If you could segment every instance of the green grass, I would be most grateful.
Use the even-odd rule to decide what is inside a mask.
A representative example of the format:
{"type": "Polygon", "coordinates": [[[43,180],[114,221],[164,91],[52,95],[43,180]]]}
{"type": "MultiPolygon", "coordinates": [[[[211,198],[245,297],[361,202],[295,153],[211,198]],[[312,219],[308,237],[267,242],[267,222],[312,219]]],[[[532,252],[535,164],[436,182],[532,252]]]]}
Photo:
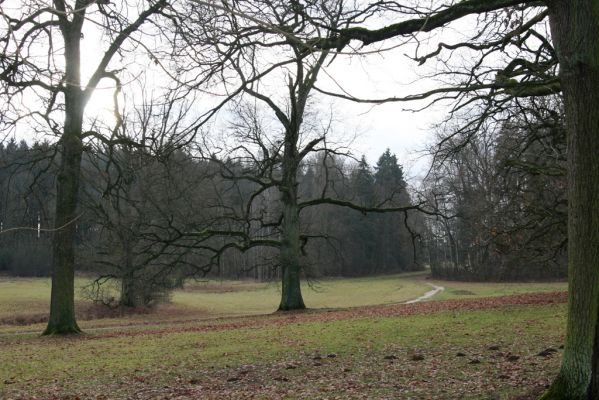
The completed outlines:
{"type": "MultiPolygon", "coordinates": [[[[35,315],[48,312],[50,302],[51,282],[50,278],[22,278],[0,277],[0,320],[12,317],[16,314],[26,316],[35,315]]],[[[75,282],[76,292],[76,302],[83,302],[81,289],[90,282],[85,278],[76,278],[75,282]]]]}
{"type": "MultiPolygon", "coordinates": [[[[267,314],[276,310],[280,297],[280,285],[276,283],[260,283],[249,281],[220,281],[190,282],[185,289],[174,291],[171,304],[160,307],[155,313],[121,316],[103,315],[101,319],[95,314],[98,310],[90,308],[91,304],[83,298],[81,289],[90,282],[87,278],[76,278],[76,293],[80,326],[84,329],[125,325],[164,323],[176,320],[192,320],[218,317],[267,314]]],[[[310,308],[341,308],[404,302],[419,297],[430,289],[429,283],[444,286],[446,290],[437,294],[432,300],[497,296],[516,293],[565,290],[567,283],[473,283],[426,280],[426,273],[419,272],[376,277],[345,279],[325,279],[302,284],[305,304],[310,308]]],[[[28,279],[0,278],[0,332],[38,331],[44,328],[43,319],[47,316],[50,293],[50,280],[46,278],[28,279]]]]}
{"type": "MultiPolygon", "coordinates": [[[[252,315],[269,313],[275,311],[280,299],[280,285],[276,283],[262,283],[238,281],[208,281],[196,283],[190,283],[186,289],[174,291],[172,298],[172,306],[179,309],[178,316],[190,314],[208,316],[252,315]]],[[[371,305],[401,302],[417,297],[430,288],[421,280],[423,273],[411,273],[380,277],[348,279],[328,279],[303,283],[303,292],[306,305],[311,308],[332,308],[371,305]]],[[[17,315],[24,317],[46,314],[49,307],[50,283],[49,278],[0,278],[0,321],[13,318],[17,315]]],[[[82,295],[82,289],[89,283],[89,279],[80,278],[76,279],[76,300],[79,305],[86,303],[82,295]]]]}
{"type": "Polygon", "coordinates": [[[9,317],[17,313],[33,313],[48,307],[50,294],[50,279],[44,279],[5,278],[0,278],[0,318],[9,317]]]}
{"type": "MultiPolygon", "coordinates": [[[[303,294],[306,305],[310,308],[341,308],[394,303],[403,302],[420,296],[431,288],[421,279],[426,275],[422,273],[409,273],[377,277],[345,279],[328,279],[303,283],[303,294]]],[[[216,282],[207,282],[204,286],[210,290],[202,290],[203,284],[192,285],[192,290],[176,291],[173,296],[172,303],[183,307],[191,307],[202,310],[211,315],[250,315],[270,313],[276,310],[280,301],[280,285],[276,283],[265,283],[261,284],[225,281],[220,284],[216,282]],[[224,288],[219,291],[219,285],[224,288]]]]}
{"type": "Polygon", "coordinates": [[[82,338],[52,338],[22,337],[0,338],[0,396],[35,395],[69,394],[89,398],[101,393],[111,398],[126,398],[140,391],[156,392],[187,388],[192,391],[199,386],[216,394],[214,398],[242,398],[245,390],[256,391],[256,383],[269,399],[279,389],[292,389],[294,395],[285,398],[325,398],[328,391],[344,398],[352,398],[347,382],[355,386],[363,398],[409,397],[414,398],[484,398],[493,393],[501,398],[520,393],[549,380],[557,367],[560,357],[540,358],[535,354],[549,346],[556,348],[563,342],[564,305],[505,308],[486,311],[450,312],[404,317],[362,317],[337,321],[276,324],[255,328],[233,329],[215,332],[173,333],[105,338],[87,335],[82,338]],[[424,356],[424,361],[413,361],[410,355],[416,352],[424,356]],[[505,362],[506,355],[519,355],[518,362],[505,362]],[[324,360],[313,361],[314,354],[323,354],[324,360]],[[500,345],[500,351],[489,351],[488,346],[500,345]],[[232,377],[241,376],[239,381],[227,382],[232,377]],[[467,357],[456,357],[457,352],[463,352],[467,357]],[[326,354],[334,354],[336,358],[327,358],[326,354]],[[470,364],[476,358],[480,364],[470,364]],[[385,360],[392,355],[396,360],[385,360]],[[295,369],[285,369],[292,364],[295,369]]]}
{"type": "MultiPolygon", "coordinates": [[[[535,355],[546,347],[558,348],[563,341],[565,305],[502,308],[485,311],[447,312],[405,317],[380,317],[361,315],[354,318],[319,322],[319,315],[326,316],[328,312],[284,317],[257,315],[273,313],[279,302],[279,284],[242,281],[209,281],[188,284],[186,288],[175,292],[171,303],[153,313],[79,321],[88,334],[71,338],[46,338],[18,332],[40,332],[44,324],[22,326],[0,322],[0,398],[74,396],[103,399],[161,397],[210,398],[261,398],[491,398],[506,399],[548,383],[558,367],[560,354],[545,359],[535,355]],[[258,321],[255,327],[234,327],[241,321],[258,321]],[[518,362],[506,362],[508,355],[518,355],[518,362]],[[411,360],[415,353],[425,356],[423,361],[411,360]],[[500,351],[489,351],[488,346],[500,345],[500,351]],[[151,333],[156,329],[171,329],[162,333],[151,333]],[[316,354],[324,355],[322,360],[313,360],[316,354]],[[185,331],[204,327],[202,332],[185,331]],[[247,316],[243,319],[231,319],[235,316],[247,316]],[[467,356],[456,357],[459,351],[467,356]]],[[[356,279],[326,279],[303,286],[306,304],[312,308],[331,309],[402,302],[421,296],[434,284],[447,288],[432,299],[470,298],[528,292],[565,290],[566,283],[469,283],[427,280],[423,273],[356,279]]],[[[0,320],[46,314],[50,289],[49,279],[14,279],[0,278],[0,320]]],[[[89,281],[78,277],[76,287],[82,288],[89,281]]],[[[78,289],[77,300],[80,308],[86,305],[78,289]]]]}
{"type": "Polygon", "coordinates": [[[437,294],[434,298],[436,300],[442,300],[458,298],[492,297],[515,294],[535,292],[548,292],[563,291],[567,290],[567,282],[536,282],[514,283],[461,282],[449,281],[431,280],[430,282],[437,285],[445,287],[444,291],[437,294]]]}

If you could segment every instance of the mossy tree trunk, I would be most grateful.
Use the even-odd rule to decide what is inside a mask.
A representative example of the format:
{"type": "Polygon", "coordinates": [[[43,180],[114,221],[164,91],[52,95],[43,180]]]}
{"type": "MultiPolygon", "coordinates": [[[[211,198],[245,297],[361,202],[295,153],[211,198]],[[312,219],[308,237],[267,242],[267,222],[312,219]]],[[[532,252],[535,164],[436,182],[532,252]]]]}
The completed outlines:
{"type": "Polygon", "coordinates": [[[80,332],[75,317],[74,295],[75,233],[76,224],[75,223],[77,204],[77,196],[79,188],[79,170],[81,159],[81,143],[78,137],[64,137],[62,146],[61,163],[57,186],[56,211],[55,215],[56,221],[55,225],[62,228],[54,232],[53,243],[53,254],[52,263],[53,267],[50,316],[48,324],[44,334],[63,334],[80,332]]]}
{"type": "Polygon", "coordinates": [[[568,227],[569,297],[566,343],[560,373],[542,399],[599,399],[599,337],[598,333],[599,295],[599,0],[570,0],[550,2],[552,35],[560,64],[560,78],[564,96],[568,135],[568,204],[568,227]]]}

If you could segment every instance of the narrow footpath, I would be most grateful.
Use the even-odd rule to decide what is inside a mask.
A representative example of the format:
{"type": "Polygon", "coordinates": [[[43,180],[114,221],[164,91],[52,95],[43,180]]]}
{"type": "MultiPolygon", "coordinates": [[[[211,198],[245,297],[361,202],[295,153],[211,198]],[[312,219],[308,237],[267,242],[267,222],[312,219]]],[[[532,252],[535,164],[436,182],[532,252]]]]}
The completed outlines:
{"type": "Polygon", "coordinates": [[[427,292],[423,295],[415,299],[410,300],[403,303],[404,304],[411,304],[420,302],[431,298],[438,293],[444,290],[445,288],[441,286],[434,285],[434,284],[429,283],[427,284],[433,288],[433,289],[427,292]]]}

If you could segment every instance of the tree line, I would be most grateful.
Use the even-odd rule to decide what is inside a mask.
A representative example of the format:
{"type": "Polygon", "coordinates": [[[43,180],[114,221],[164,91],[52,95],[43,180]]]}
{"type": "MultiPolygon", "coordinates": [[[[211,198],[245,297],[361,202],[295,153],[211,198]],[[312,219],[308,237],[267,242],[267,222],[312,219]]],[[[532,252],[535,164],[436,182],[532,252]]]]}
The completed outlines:
{"type": "MultiPolygon", "coordinates": [[[[243,166],[233,160],[207,161],[179,151],[160,161],[140,150],[122,147],[111,154],[110,162],[101,154],[87,153],[83,160],[80,216],[76,222],[78,260],[76,269],[97,277],[92,292],[94,300],[126,306],[147,306],[163,299],[174,288],[182,285],[185,278],[208,277],[235,279],[248,278],[263,280],[281,279],[275,253],[264,247],[242,252],[234,248],[218,253],[227,244],[226,229],[242,229],[248,218],[240,215],[256,189],[255,185],[237,183],[222,173],[233,171],[241,173],[243,166]],[[197,232],[207,229],[223,230],[223,237],[211,239],[212,248],[197,246],[178,234],[184,230],[197,232]],[[108,290],[109,282],[121,284],[118,293],[108,290]]],[[[425,230],[424,220],[414,212],[408,226],[402,215],[385,216],[354,211],[347,212],[327,204],[308,209],[301,216],[301,230],[306,237],[302,252],[303,275],[308,278],[385,274],[420,269],[424,264],[418,258],[423,251],[416,233],[425,230]]],[[[53,147],[46,143],[30,145],[12,140],[0,146],[0,182],[4,196],[0,203],[2,228],[7,232],[1,236],[0,271],[17,276],[48,276],[52,273],[49,261],[52,220],[50,212],[56,197],[53,175],[56,165],[41,165],[35,161],[50,154],[53,147]]],[[[298,175],[299,199],[317,198],[326,187],[334,187],[336,198],[369,207],[384,204],[406,206],[412,204],[402,168],[395,156],[388,149],[379,158],[375,166],[371,167],[363,156],[358,162],[350,158],[330,157],[326,160],[316,157],[306,160],[298,175]]],[[[276,192],[262,193],[258,208],[252,210],[251,219],[279,212],[276,192]]]]}

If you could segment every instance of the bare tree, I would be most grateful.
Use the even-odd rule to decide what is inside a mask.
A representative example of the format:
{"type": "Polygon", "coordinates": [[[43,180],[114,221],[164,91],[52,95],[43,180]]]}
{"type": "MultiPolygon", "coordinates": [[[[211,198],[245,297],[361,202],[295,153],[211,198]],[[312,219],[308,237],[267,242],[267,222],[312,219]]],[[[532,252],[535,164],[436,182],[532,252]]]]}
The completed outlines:
{"type": "Polygon", "coordinates": [[[446,263],[438,256],[430,266],[435,276],[466,280],[553,278],[565,276],[566,270],[565,253],[567,241],[566,226],[565,133],[559,103],[547,98],[532,98],[518,101],[521,106],[510,111],[509,122],[482,127],[475,137],[465,138],[460,135],[444,140],[454,132],[441,132],[436,141],[442,146],[433,145],[433,163],[425,183],[425,191],[443,193],[445,201],[455,210],[456,219],[430,222],[442,224],[434,231],[443,233],[438,239],[448,242],[447,248],[452,263],[446,263]]]}
{"type": "Polygon", "coordinates": [[[30,1],[17,2],[14,7],[0,6],[0,15],[2,23],[0,70],[1,94],[4,100],[3,127],[7,131],[24,122],[44,135],[57,137],[59,164],[57,176],[57,193],[54,220],[55,227],[61,227],[53,234],[53,267],[50,318],[44,334],[59,334],[76,333],[80,331],[75,319],[74,302],[74,270],[75,256],[74,241],[76,226],[81,162],[86,140],[93,138],[105,141],[118,141],[118,116],[112,138],[104,136],[92,130],[84,131],[84,118],[86,106],[101,81],[106,79],[115,83],[115,100],[121,87],[117,69],[110,69],[111,61],[124,49],[127,41],[166,7],[168,3],[163,0],[120,5],[102,1],[78,0],[71,3],[64,0],[54,0],[51,5],[30,1]],[[96,30],[104,40],[103,52],[88,81],[82,83],[81,68],[81,47],[85,29],[96,30]],[[22,100],[34,105],[29,109],[20,106],[22,100]]]}
{"type": "MultiPolygon", "coordinates": [[[[356,5],[337,0],[312,3],[261,0],[210,4],[195,0],[196,7],[191,7],[182,38],[186,51],[195,50],[190,56],[194,65],[210,70],[212,75],[227,85],[226,97],[230,99],[235,98],[238,105],[233,145],[225,155],[220,155],[224,179],[236,182],[247,182],[255,187],[236,216],[247,222],[243,229],[233,231],[219,230],[204,233],[235,236],[241,241],[236,244],[237,249],[248,249],[259,245],[274,247],[279,254],[278,260],[282,278],[282,294],[279,310],[301,309],[305,307],[300,288],[302,251],[309,240],[325,236],[302,231],[300,216],[302,210],[326,204],[350,208],[363,212],[379,212],[406,211],[417,207],[405,204],[400,207],[361,206],[338,196],[327,179],[316,198],[302,199],[298,190],[298,178],[302,172],[302,164],[310,154],[319,153],[324,163],[333,155],[341,155],[347,152],[331,144],[330,121],[320,122],[310,117],[312,92],[320,72],[325,64],[333,61],[333,52],[327,50],[314,52],[305,44],[310,38],[322,36],[323,41],[330,40],[335,33],[329,33],[321,27],[343,28],[362,22],[372,11],[357,11],[356,5]],[[256,210],[258,201],[266,194],[272,195],[273,191],[280,193],[279,205],[274,211],[262,212],[256,210]],[[235,169],[224,160],[236,160],[235,169]]],[[[212,144],[202,151],[207,158],[216,151],[212,144]]]]}

